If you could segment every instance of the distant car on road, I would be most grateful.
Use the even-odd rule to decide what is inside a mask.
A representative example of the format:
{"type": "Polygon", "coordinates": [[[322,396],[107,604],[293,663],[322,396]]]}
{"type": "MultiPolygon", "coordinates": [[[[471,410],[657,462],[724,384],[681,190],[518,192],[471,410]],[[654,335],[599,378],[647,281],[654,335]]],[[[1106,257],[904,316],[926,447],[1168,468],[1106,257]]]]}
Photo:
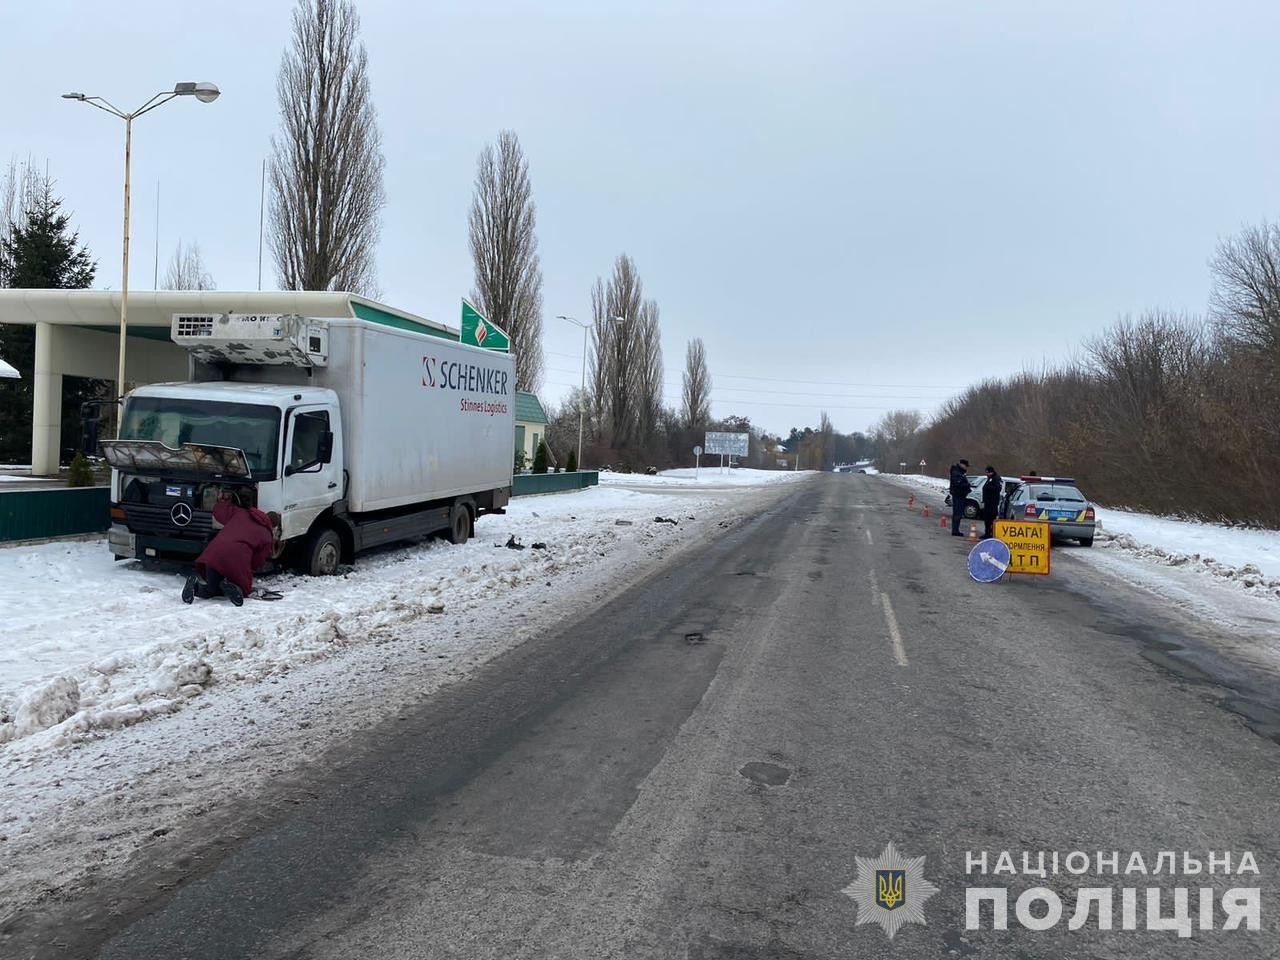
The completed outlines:
{"type": "Polygon", "coordinates": [[[1063,539],[1077,539],[1083,547],[1092,547],[1096,529],[1096,512],[1094,507],[1076,486],[1073,477],[1060,477],[1023,476],[1007,495],[1000,515],[1007,519],[1045,521],[1049,523],[1051,537],[1063,539]]]}

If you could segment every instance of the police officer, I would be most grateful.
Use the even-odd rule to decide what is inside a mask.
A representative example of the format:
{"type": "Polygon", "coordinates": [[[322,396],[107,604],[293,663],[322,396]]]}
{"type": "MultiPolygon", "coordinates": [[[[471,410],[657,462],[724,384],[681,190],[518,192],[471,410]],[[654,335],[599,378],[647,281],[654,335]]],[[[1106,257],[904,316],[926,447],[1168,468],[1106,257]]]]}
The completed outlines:
{"type": "Polygon", "coordinates": [[[992,465],[988,465],[985,469],[986,477],[982,490],[982,512],[985,528],[984,539],[994,536],[994,523],[998,513],[1000,499],[1003,492],[1003,481],[1001,477],[992,465]]]}
{"type": "Polygon", "coordinates": [[[950,477],[949,490],[951,498],[952,514],[952,535],[958,537],[962,536],[960,529],[968,496],[971,488],[967,476],[969,462],[962,458],[950,467],[950,477]]]}

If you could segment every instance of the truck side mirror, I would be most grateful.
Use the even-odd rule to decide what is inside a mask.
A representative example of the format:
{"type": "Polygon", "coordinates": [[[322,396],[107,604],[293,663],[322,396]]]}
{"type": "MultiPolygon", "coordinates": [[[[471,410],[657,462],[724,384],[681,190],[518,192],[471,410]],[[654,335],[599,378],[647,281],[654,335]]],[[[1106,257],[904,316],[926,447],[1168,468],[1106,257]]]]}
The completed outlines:
{"type": "Polygon", "coordinates": [[[325,431],[321,436],[319,441],[317,458],[320,463],[326,464],[330,463],[332,459],[334,440],[334,433],[331,431],[325,431]]]}

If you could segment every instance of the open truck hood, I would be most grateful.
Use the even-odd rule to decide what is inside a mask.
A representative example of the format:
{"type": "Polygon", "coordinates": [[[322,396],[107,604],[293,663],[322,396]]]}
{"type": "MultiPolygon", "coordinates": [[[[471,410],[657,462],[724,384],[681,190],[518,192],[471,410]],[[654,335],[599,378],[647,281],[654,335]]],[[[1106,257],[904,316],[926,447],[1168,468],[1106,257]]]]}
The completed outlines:
{"type": "Polygon", "coordinates": [[[251,472],[243,451],[237,448],[186,443],[177,449],[171,448],[158,441],[130,440],[106,440],[99,443],[102,456],[114,469],[147,474],[193,474],[199,476],[250,479],[251,472]]]}

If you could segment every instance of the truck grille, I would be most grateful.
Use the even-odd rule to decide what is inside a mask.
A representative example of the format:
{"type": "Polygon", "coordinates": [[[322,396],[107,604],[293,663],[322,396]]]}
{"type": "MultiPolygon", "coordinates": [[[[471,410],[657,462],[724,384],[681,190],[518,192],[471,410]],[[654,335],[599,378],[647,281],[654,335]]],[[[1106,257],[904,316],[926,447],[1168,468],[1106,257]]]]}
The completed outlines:
{"type": "Polygon", "coordinates": [[[191,521],[185,526],[178,526],[173,520],[171,515],[172,505],[154,505],[126,502],[122,505],[125,511],[127,527],[133,532],[138,534],[174,537],[196,541],[204,541],[210,538],[213,532],[211,513],[200,511],[193,511],[191,521]]]}

